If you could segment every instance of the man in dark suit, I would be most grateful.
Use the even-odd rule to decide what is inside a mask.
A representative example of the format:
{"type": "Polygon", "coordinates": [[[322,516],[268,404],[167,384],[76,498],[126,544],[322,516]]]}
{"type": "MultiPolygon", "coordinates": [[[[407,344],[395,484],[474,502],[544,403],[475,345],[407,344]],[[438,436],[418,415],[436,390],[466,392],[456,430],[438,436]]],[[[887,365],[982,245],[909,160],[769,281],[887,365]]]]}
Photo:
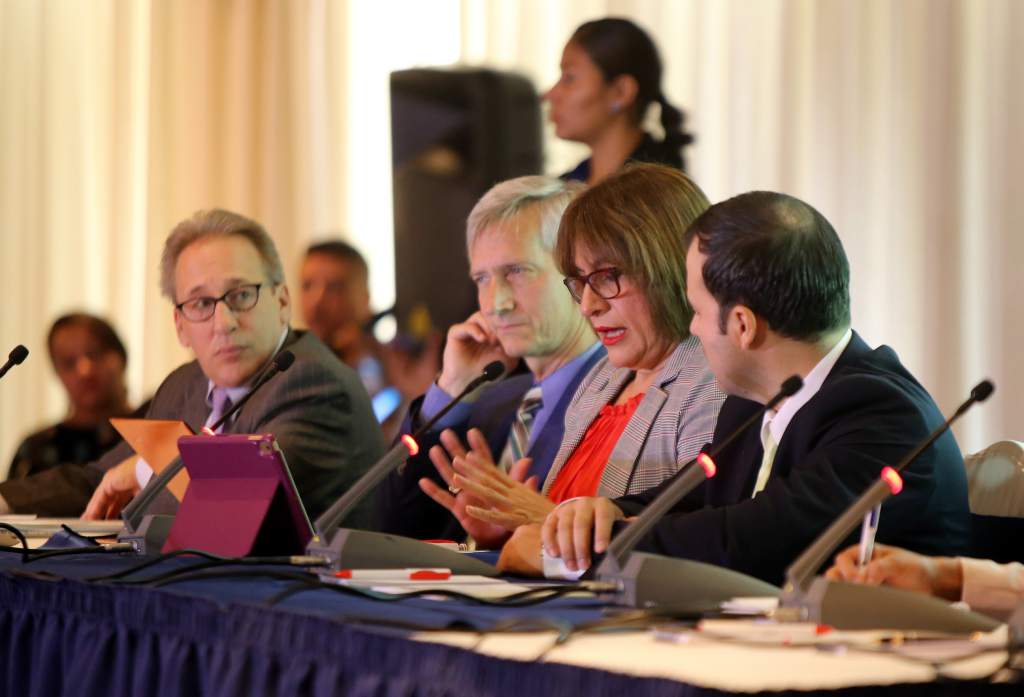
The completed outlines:
{"type": "MultiPolygon", "coordinates": [[[[872,349],[850,328],[848,264],[839,239],[827,220],[805,203],[781,194],[754,191],[710,207],[687,232],[687,294],[695,314],[691,324],[723,389],[730,395],[721,411],[714,441],[724,439],[761,404],[767,403],[793,373],[803,377],[804,387],[763,418],[759,429],[750,429],[719,461],[719,474],[674,508],[640,544],[641,549],[725,566],[779,584],[787,565],[878,476],[884,466],[896,463],[943,420],[934,402],[888,347],[872,349]]],[[[968,543],[967,487],[961,455],[952,433],[947,433],[904,471],[904,491],[883,506],[877,539],[929,553],[957,553],[968,543]]],[[[592,498],[571,502],[551,513],[541,530],[520,529],[510,544],[505,560],[512,569],[543,547],[573,570],[589,565],[591,548],[601,553],[607,546],[614,521],[639,513],[662,489],[612,501],[592,498]]]]}
{"type": "Polygon", "coordinates": [[[422,441],[420,453],[382,484],[379,500],[381,530],[421,538],[464,539],[467,533],[482,544],[504,539],[508,532],[466,515],[465,506],[475,503],[470,495],[451,489],[448,455],[460,453],[468,430],[478,428],[486,442],[478,448],[520,480],[543,481],[562,441],[565,411],[580,382],[604,353],[562,282],[552,254],[561,214],[581,186],[548,177],[530,176],[501,182],[485,194],[470,213],[467,223],[467,245],[471,277],[477,287],[480,311],[449,330],[441,374],[425,396],[414,402],[401,432],[409,433],[444,408],[489,363],[498,359],[511,369],[522,359],[526,367],[459,403],[422,441]]]}
{"type": "MultiPolygon", "coordinates": [[[[289,329],[291,305],[280,260],[270,237],[258,223],[224,210],[201,211],[178,225],[168,238],[162,256],[161,291],[174,303],[174,321],[180,343],[194,352],[196,360],[173,371],[157,390],[147,414],[148,418],[183,419],[194,431],[213,423],[248,392],[252,381],[279,351],[288,348],[296,358],[289,370],[271,379],[222,430],[241,433],[273,433],[278,439],[308,512],[314,517],[334,501],[383,451],[384,443],[365,391],[354,372],[339,361],[316,337],[289,329]]],[[[152,470],[132,456],[129,447],[122,444],[91,465],[74,469],[59,467],[22,481],[0,485],[0,493],[13,510],[56,515],[78,515],[88,503],[86,515],[93,518],[113,516],[148,480],[152,470]]],[[[366,512],[361,520],[350,522],[367,524],[366,512]]]]}

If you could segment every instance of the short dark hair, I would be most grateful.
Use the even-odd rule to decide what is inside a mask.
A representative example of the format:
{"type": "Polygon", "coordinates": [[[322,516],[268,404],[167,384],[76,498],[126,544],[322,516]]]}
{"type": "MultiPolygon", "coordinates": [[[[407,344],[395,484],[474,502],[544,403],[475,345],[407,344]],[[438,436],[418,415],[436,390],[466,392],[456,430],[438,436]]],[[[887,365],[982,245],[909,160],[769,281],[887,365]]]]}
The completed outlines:
{"type": "Polygon", "coordinates": [[[755,191],[737,196],[712,206],[693,222],[686,234],[686,249],[696,237],[699,251],[706,255],[702,274],[705,286],[721,307],[720,326],[724,333],[728,310],[741,303],[767,321],[769,327],[777,333],[796,340],[816,341],[829,332],[850,325],[849,264],[838,235],[825,217],[805,202],[781,193],[755,191]]]}
{"type": "Polygon", "coordinates": [[[47,346],[52,361],[53,357],[53,342],[56,335],[62,329],[73,326],[84,326],[105,352],[116,352],[127,365],[127,353],[123,343],[112,325],[104,319],[94,315],[83,312],[75,312],[63,315],[56,319],[51,326],[47,335],[47,346]]]}
{"type": "Polygon", "coordinates": [[[315,254],[323,254],[344,262],[350,263],[358,269],[364,280],[368,280],[369,271],[367,262],[361,253],[352,245],[340,240],[329,240],[312,244],[307,248],[305,256],[309,257],[315,254]]]}
{"type": "Polygon", "coordinates": [[[621,17],[607,17],[585,22],[576,29],[569,41],[583,49],[601,72],[607,83],[622,75],[629,75],[635,79],[638,89],[635,107],[632,116],[635,123],[641,126],[650,103],[657,102],[660,107],[660,119],[664,134],[664,141],[650,144],[649,149],[659,162],[678,168],[683,168],[682,147],[692,142],[694,137],[684,130],[685,117],[682,111],[668,101],[662,90],[662,62],[657,48],[649,34],[632,21],[621,17]]]}

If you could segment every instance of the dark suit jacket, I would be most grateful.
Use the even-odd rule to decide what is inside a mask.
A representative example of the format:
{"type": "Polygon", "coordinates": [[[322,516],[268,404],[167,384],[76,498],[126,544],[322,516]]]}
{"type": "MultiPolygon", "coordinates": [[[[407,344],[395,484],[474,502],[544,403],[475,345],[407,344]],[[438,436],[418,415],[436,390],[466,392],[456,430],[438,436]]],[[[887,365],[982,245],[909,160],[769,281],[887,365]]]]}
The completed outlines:
{"type": "MultiPolygon", "coordinates": [[[[351,485],[383,453],[384,441],[366,392],[354,371],[340,362],[313,334],[291,330],[283,346],[296,356],[291,368],[267,382],[242,408],[226,433],[274,433],[284,453],[299,493],[311,517],[315,518],[351,485]]],[[[67,516],[80,515],[105,471],[133,453],[124,442],[88,466],[59,466],[25,479],[0,484],[0,493],[15,512],[31,512],[47,515],[67,516]]],[[[196,432],[204,425],[210,410],[206,403],[208,381],[195,360],[174,370],[158,388],[146,416],[155,419],[182,419],[196,432]]],[[[369,503],[358,519],[349,522],[366,525],[369,521],[369,503]]]]}
{"type": "MultiPolygon", "coordinates": [[[[657,141],[648,133],[644,133],[643,138],[634,151],[629,155],[626,162],[656,163],[678,168],[686,172],[685,159],[682,155],[682,147],[692,142],[694,138],[688,133],[683,133],[685,141],[675,148],[668,147],[661,141],[657,141]]],[[[591,166],[591,158],[587,158],[579,163],[575,168],[560,175],[562,180],[586,182],[589,178],[591,166]]]]}
{"type": "MultiPolygon", "coordinates": [[[[449,512],[422,493],[418,485],[419,478],[430,478],[442,487],[446,486],[427,454],[430,448],[439,442],[439,432],[424,434],[420,441],[420,453],[408,461],[403,469],[387,478],[379,487],[377,523],[382,531],[423,539],[461,539],[466,536],[460,524],[449,512]]],[[[496,462],[505,447],[516,412],[523,397],[533,384],[534,378],[530,372],[513,374],[485,389],[474,403],[468,417],[464,422],[452,425],[452,429],[464,440],[469,429],[478,427],[485,436],[496,462]]],[[[537,476],[539,484],[543,483],[561,444],[564,428],[565,412],[581,381],[606,354],[603,349],[594,352],[583,364],[567,386],[543,428],[536,436],[527,454],[533,460],[528,474],[537,476]]],[[[419,424],[420,397],[412,404],[400,433],[411,433],[419,424]]]]}
{"type": "MultiPolygon", "coordinates": [[[[780,585],[785,569],[805,547],[876,479],[884,466],[895,464],[944,420],[930,396],[900,363],[895,353],[887,346],[871,350],[856,333],[820,389],[792,418],[779,444],[766,488],[755,499],[750,499],[762,455],[758,423],[718,458],[718,475],[693,492],[657,525],[638,548],[658,553],[694,559],[734,569],[780,585]]],[[[961,554],[969,543],[967,488],[962,456],[952,434],[946,433],[903,471],[904,490],[883,505],[877,540],[927,554],[961,554]]],[[[751,402],[730,396],[721,410],[714,441],[723,440],[759,406],[751,402]]],[[[637,513],[660,492],[660,487],[615,501],[630,515],[637,513]]]]}

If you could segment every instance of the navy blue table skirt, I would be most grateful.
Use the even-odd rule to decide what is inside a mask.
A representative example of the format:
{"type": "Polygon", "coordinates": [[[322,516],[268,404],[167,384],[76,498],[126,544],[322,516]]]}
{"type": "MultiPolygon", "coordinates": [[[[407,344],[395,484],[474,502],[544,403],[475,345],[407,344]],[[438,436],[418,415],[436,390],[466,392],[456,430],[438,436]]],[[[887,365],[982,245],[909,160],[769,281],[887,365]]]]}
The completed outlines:
{"type": "MultiPolygon", "coordinates": [[[[383,604],[320,590],[297,595],[272,608],[262,602],[284,586],[278,581],[257,578],[191,582],[159,589],[103,585],[75,579],[125,566],[125,561],[79,557],[21,565],[16,555],[0,553],[0,694],[22,697],[61,695],[101,696],[116,695],[353,695],[362,697],[583,695],[587,697],[666,696],[713,693],[668,680],[640,678],[566,665],[496,659],[461,649],[409,640],[407,631],[370,624],[400,621],[439,627],[472,626],[483,628],[513,616],[555,617],[574,624],[601,616],[594,600],[560,600],[534,608],[516,610],[470,607],[457,603],[419,599],[383,604]],[[53,580],[19,575],[19,571],[45,571],[65,577],[53,580]]],[[[963,685],[904,685],[899,694],[962,694],[963,685]]],[[[841,695],[870,694],[864,690],[847,690],[841,695]]]]}

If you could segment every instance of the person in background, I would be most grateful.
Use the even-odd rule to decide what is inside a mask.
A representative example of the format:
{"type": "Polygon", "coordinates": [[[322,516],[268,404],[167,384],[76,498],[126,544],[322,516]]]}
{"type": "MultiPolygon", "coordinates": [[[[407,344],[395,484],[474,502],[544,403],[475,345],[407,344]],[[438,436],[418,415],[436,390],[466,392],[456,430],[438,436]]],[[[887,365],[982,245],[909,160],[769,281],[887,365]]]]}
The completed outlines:
{"type": "MultiPolygon", "coordinates": [[[[637,494],[671,477],[710,440],[725,396],[718,386],[697,339],[689,333],[691,310],[685,299],[684,235],[688,225],[710,205],[702,191],[683,172],[660,165],[634,164],[582,192],[565,210],[559,228],[554,256],[572,300],[607,352],[580,384],[566,411],[564,437],[539,493],[491,468],[485,449],[454,454],[454,476],[445,475],[456,489],[464,489],[482,502],[466,510],[472,516],[510,531],[541,522],[558,505],[580,497],[637,494]]],[[[449,469],[444,462],[434,462],[442,471],[449,469]]]]}
{"type": "Polygon", "coordinates": [[[110,417],[128,416],[132,411],[128,403],[125,381],[127,355],[124,345],[112,326],[102,318],[86,313],[71,313],[59,317],[50,327],[47,338],[47,345],[52,366],[68,397],[68,414],[63,420],[28,436],[18,447],[8,472],[8,480],[22,479],[61,464],[82,465],[96,459],[119,442],[120,438],[109,422],[110,417]]]}
{"type": "MultiPolygon", "coordinates": [[[[373,337],[367,332],[367,325],[371,318],[368,267],[363,255],[354,246],[339,240],[331,240],[313,244],[307,250],[300,270],[300,303],[303,319],[311,331],[334,351],[340,359],[358,372],[364,361],[373,361],[373,337]]],[[[360,374],[369,392],[380,384],[379,365],[374,376],[360,374]]]]}
{"type": "Polygon", "coordinates": [[[951,601],[963,601],[974,610],[1004,619],[1024,601],[1024,565],[1018,561],[1001,564],[988,560],[960,557],[932,557],[885,545],[876,545],[871,561],[863,567],[858,566],[859,545],[852,545],[837,555],[833,566],[825,574],[832,580],[888,586],[929,594],[951,601]]]}
{"type": "Polygon", "coordinates": [[[629,161],[652,162],[684,169],[682,148],[693,141],[692,136],[683,130],[684,114],[667,100],[662,89],[662,64],[656,47],[647,33],[631,21],[621,18],[605,18],[587,22],[578,27],[564,48],[560,65],[560,79],[543,95],[550,105],[549,117],[559,138],[582,143],[590,148],[591,156],[562,177],[592,184],[600,181],[629,161]],[[657,141],[642,127],[651,104],[658,104],[664,137],[657,141]]]}
{"type": "Polygon", "coordinates": [[[356,371],[372,399],[375,414],[384,427],[386,436],[393,435],[405,406],[432,382],[438,368],[439,340],[430,338],[422,351],[414,354],[390,344],[381,345],[372,334],[373,313],[370,306],[369,271],[365,258],[354,246],[339,240],[328,240],[311,245],[307,250],[300,271],[300,294],[299,303],[305,323],[341,360],[356,371]]]}

